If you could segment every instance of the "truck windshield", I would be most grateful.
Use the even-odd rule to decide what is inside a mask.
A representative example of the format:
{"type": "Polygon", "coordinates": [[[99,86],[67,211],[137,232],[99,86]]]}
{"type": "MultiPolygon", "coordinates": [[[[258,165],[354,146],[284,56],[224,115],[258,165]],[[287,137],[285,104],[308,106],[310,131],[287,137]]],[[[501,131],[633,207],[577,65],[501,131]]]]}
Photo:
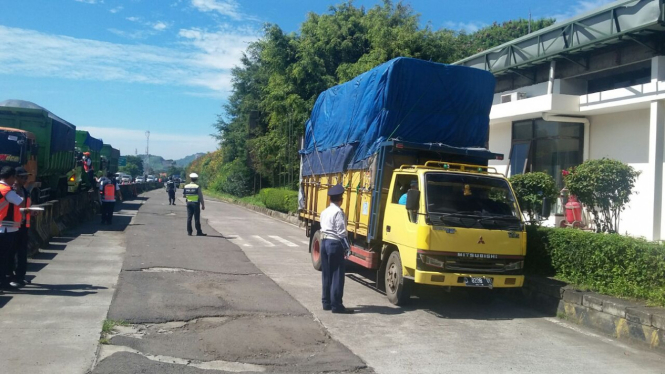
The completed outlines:
{"type": "Polygon", "coordinates": [[[522,222],[517,212],[515,198],[506,180],[479,175],[472,175],[448,173],[426,173],[426,197],[427,211],[430,222],[434,224],[459,227],[510,230],[521,230],[522,222]]]}
{"type": "Polygon", "coordinates": [[[13,166],[15,167],[21,165],[22,149],[26,143],[23,135],[4,131],[0,131],[0,165],[5,166],[13,166]]]}

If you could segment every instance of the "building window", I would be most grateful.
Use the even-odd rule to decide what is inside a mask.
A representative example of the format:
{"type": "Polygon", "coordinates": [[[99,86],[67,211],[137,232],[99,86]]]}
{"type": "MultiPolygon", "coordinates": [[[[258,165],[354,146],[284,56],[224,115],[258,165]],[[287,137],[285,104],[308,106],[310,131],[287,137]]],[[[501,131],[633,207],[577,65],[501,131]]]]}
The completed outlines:
{"type": "Polygon", "coordinates": [[[649,67],[621,73],[616,73],[601,77],[588,80],[588,94],[593,93],[628,87],[636,85],[649,83],[651,80],[651,68],[649,67]]]}
{"type": "Polygon", "coordinates": [[[512,145],[510,153],[509,171],[510,175],[521,174],[525,172],[545,172],[554,178],[559,189],[563,188],[562,170],[581,164],[583,160],[583,140],[584,128],[582,123],[549,122],[541,119],[514,122],[512,130],[512,145]]]}

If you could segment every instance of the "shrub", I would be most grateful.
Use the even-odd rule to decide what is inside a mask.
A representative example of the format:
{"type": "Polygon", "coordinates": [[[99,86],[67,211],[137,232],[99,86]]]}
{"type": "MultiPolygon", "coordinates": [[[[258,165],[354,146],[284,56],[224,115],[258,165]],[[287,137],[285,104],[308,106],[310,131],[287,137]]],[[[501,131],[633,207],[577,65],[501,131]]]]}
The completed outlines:
{"type": "Polygon", "coordinates": [[[588,208],[591,212],[598,232],[618,232],[620,214],[625,208],[630,199],[635,182],[640,173],[630,166],[619,161],[603,158],[604,159],[590,160],[586,161],[577,167],[571,170],[563,177],[570,194],[577,196],[578,200],[588,208]]]}
{"type": "Polygon", "coordinates": [[[527,255],[525,261],[525,273],[547,276],[554,275],[563,280],[602,293],[614,296],[644,299],[656,304],[665,306],[665,246],[640,239],[613,234],[602,235],[579,230],[530,227],[527,232],[527,255]]]}
{"type": "Polygon", "coordinates": [[[290,213],[297,212],[298,206],[298,192],[290,190],[271,188],[264,188],[259,193],[259,198],[264,203],[267,208],[286,213],[290,213]]]}
{"type": "Polygon", "coordinates": [[[543,201],[546,197],[552,201],[558,194],[554,179],[548,174],[541,172],[534,172],[522,174],[514,175],[510,177],[510,181],[517,197],[521,210],[527,214],[530,223],[535,224],[540,224],[539,218],[543,205],[543,201]]]}
{"type": "Polygon", "coordinates": [[[244,197],[252,194],[253,182],[252,172],[240,158],[233,161],[222,165],[218,174],[214,178],[211,184],[211,188],[239,197],[244,197]]]}

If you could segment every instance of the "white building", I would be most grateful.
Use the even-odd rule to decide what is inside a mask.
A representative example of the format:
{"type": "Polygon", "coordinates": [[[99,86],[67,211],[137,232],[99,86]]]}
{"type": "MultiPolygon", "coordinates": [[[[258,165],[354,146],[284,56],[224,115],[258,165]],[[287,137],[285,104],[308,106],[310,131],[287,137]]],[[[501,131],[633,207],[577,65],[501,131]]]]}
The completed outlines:
{"type": "Polygon", "coordinates": [[[625,162],[641,172],[628,208],[621,216],[620,232],[653,240],[665,239],[665,210],[663,198],[663,173],[665,130],[665,10],[662,0],[623,0],[608,5],[586,14],[549,27],[456,63],[491,71],[497,79],[494,101],[490,116],[489,150],[507,155],[503,161],[493,161],[489,164],[509,175],[531,171],[544,171],[556,178],[559,188],[563,187],[561,171],[589,159],[610,158],[625,162]]]}

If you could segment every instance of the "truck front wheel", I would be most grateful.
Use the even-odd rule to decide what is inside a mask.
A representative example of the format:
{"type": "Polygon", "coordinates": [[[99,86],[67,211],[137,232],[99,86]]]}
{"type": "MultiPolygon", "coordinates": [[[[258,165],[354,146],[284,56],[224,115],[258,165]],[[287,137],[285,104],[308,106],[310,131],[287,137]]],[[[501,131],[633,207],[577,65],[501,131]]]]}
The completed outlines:
{"type": "Polygon", "coordinates": [[[386,294],[390,302],[399,306],[404,305],[409,301],[412,287],[412,281],[403,277],[402,266],[399,251],[393,251],[390,255],[386,264],[385,277],[385,286],[386,294]]]}
{"type": "Polygon", "coordinates": [[[317,230],[312,237],[310,244],[310,252],[312,263],[315,270],[321,270],[321,235],[320,230],[317,230]]]}

